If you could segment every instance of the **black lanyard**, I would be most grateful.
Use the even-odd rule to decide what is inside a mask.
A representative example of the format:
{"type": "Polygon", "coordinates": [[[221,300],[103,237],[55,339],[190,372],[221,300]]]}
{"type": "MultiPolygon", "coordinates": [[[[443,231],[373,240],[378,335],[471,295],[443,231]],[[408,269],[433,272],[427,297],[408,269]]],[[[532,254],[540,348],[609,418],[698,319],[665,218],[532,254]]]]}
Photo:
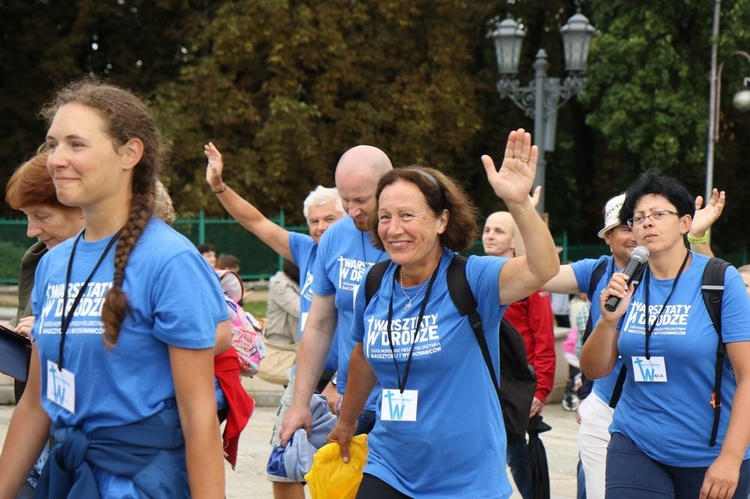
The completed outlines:
{"type": "Polygon", "coordinates": [[[85,231],[84,229],[75,239],[69,260],[67,270],[63,298],[63,303],[61,329],[61,337],[59,351],[59,357],[58,368],[61,372],[63,368],[63,356],[66,333],[74,315],[74,313],[81,300],[90,281],[95,273],[114,244],[118,239],[120,231],[113,235],[101,255],[95,266],[89,275],[84,284],[79,290],[69,311],[66,316],[65,310],[66,310],[68,290],[70,283],[73,262],[75,253],[78,243],[85,231]]]}
{"type": "Polygon", "coordinates": [[[387,320],[387,331],[389,344],[397,374],[398,385],[401,395],[404,392],[410,370],[414,347],[418,337],[421,323],[432,288],[439,269],[440,261],[438,263],[430,279],[421,305],[417,323],[413,333],[410,352],[407,358],[403,381],[401,379],[400,373],[393,346],[391,331],[391,326],[393,311],[393,296],[395,293],[396,277],[399,271],[399,267],[397,267],[394,273],[387,320]]]}
{"type": "Polygon", "coordinates": [[[656,325],[676,287],[679,279],[684,270],[690,255],[690,251],[688,251],[675,278],[671,289],[653,323],[649,328],[649,295],[650,267],[645,273],[644,279],[645,287],[645,355],[646,359],[650,360],[649,344],[651,335],[656,326],[656,325]]]}

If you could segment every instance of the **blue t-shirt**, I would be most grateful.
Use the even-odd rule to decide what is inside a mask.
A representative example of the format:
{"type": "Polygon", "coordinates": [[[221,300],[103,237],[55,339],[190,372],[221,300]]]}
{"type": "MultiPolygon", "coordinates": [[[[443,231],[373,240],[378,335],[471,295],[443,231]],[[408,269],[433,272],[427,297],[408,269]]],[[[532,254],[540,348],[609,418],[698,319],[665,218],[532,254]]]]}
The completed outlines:
{"type": "MultiPolygon", "coordinates": [[[[301,341],[303,329],[311,306],[313,274],[317,253],[318,246],[310,236],[305,234],[290,232],[289,237],[289,244],[293,262],[299,269],[300,280],[299,284],[300,288],[300,313],[298,329],[298,341],[301,341]]],[[[324,370],[331,372],[336,371],[338,367],[338,343],[334,340],[330,351],[326,360],[324,370]]]]}
{"type": "MultiPolygon", "coordinates": [[[[206,349],[214,346],[217,324],[229,317],[217,275],[202,257],[191,242],[157,219],[151,219],[132,252],[126,267],[123,286],[129,305],[115,349],[108,350],[102,340],[101,307],[113,280],[115,246],[112,247],[91,279],[79,304],[65,336],[63,367],[75,375],[75,412],[71,412],[47,398],[48,361],[58,363],[61,338],[61,321],[66,273],[75,237],[65,241],[48,252],[40,262],[36,272],[32,301],[35,322],[33,333],[40,355],[42,405],[55,425],[62,426],[78,426],[88,433],[98,428],[124,425],[140,421],[161,411],[175,396],[168,349],[170,345],[190,349],[206,349]]],[[[69,308],[111,238],[90,242],[79,239],[73,261],[67,304],[69,308]]]]}
{"type": "MultiPolygon", "coordinates": [[[[405,389],[418,391],[417,421],[385,421],[378,405],[375,427],[368,437],[369,454],[364,472],[374,475],[405,494],[414,497],[452,498],[459,497],[503,498],[511,496],[512,490],[503,466],[506,454],[506,435],[498,399],[480,348],[467,318],[456,310],[447,288],[447,269],[454,254],[448,251],[443,254],[418,333],[405,389]]],[[[388,304],[392,298],[393,309],[391,337],[402,382],[414,330],[426,291],[405,311],[407,301],[394,276],[396,265],[391,263],[384,276],[380,288],[373,296],[366,309],[364,293],[357,295],[355,318],[352,333],[356,342],[363,342],[365,356],[383,389],[398,389],[399,380],[387,333],[388,304]]],[[[474,296],[478,298],[478,308],[496,373],[499,380],[499,323],[505,308],[499,305],[498,276],[506,258],[470,256],[467,263],[466,275],[474,296]]],[[[395,408],[385,400],[383,409],[393,413],[395,408]]]]}
{"type": "MultiPolygon", "coordinates": [[[[364,272],[374,264],[388,258],[385,252],[373,247],[369,233],[358,230],[351,218],[347,216],[335,223],[325,232],[320,240],[312,288],[314,294],[325,296],[335,295],[334,300],[337,311],[337,323],[335,335],[338,346],[338,372],[337,391],[341,394],[345,393],[347,381],[350,355],[356,343],[352,338],[351,331],[355,296],[363,280],[364,272]]],[[[380,391],[377,386],[365,407],[369,410],[375,410],[380,391]]]]}
{"type": "MultiPolygon", "coordinates": [[[[636,290],[628,309],[619,324],[618,349],[628,369],[622,397],[618,404],[610,431],[624,434],[652,459],[663,464],[680,467],[709,466],[719,454],[728,426],[736,384],[728,357],[725,363],[722,381],[721,417],[715,447],[708,446],[715,411],[709,403],[714,389],[716,352],[718,337],[703,300],[701,286],[703,272],[709,258],[693,253],[691,264],[683,273],[666,306],[662,307],[673,286],[674,279],[662,280],[646,275],[636,290]],[[645,360],[645,289],[649,287],[649,321],[658,320],[649,341],[650,360],[645,360]],[[663,379],[667,381],[644,381],[651,379],[663,379]]],[[[750,305],[743,281],[735,267],[730,267],[726,273],[721,317],[723,338],[726,343],[750,341],[750,305]]],[[[750,457],[748,450],[743,458],[750,457]]]]}
{"type": "MultiPolygon", "coordinates": [[[[607,286],[614,272],[623,269],[615,269],[614,257],[612,255],[603,256],[598,259],[584,259],[571,264],[580,291],[588,294],[588,289],[592,275],[597,266],[602,262],[606,266],[604,271],[592,294],[587,296],[591,302],[590,315],[594,328],[601,316],[601,307],[599,297],[604,288],[607,286]]],[[[593,382],[593,391],[600,399],[609,404],[613,392],[622,366],[622,360],[618,358],[611,374],[603,378],[598,379],[593,382]]]]}

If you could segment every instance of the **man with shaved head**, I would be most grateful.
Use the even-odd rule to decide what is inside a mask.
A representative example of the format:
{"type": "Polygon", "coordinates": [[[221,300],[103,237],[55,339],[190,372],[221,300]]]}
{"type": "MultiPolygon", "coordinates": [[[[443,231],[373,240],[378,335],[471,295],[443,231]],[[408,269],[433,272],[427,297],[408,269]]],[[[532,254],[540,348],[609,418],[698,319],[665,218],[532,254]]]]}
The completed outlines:
{"type": "MultiPolygon", "coordinates": [[[[376,207],[375,193],[379,179],[393,167],[384,151],[372,146],[360,145],[345,152],[340,159],[335,171],[335,182],[345,210],[349,215],[328,229],[321,239],[314,275],[312,304],[298,350],[294,399],[281,427],[281,441],[284,446],[297,429],[305,427],[310,432],[312,423],[309,403],[333,340],[338,343],[339,359],[336,389],[339,397],[345,393],[351,352],[355,344],[350,334],[353,317],[354,299],[367,269],[374,264],[387,258],[386,253],[373,247],[368,230],[368,217],[376,207]]],[[[368,433],[374,424],[375,409],[380,393],[379,385],[372,393],[358,422],[357,433],[368,433]]],[[[340,399],[328,402],[333,408],[340,407],[340,399]]]]}
{"type": "MultiPolygon", "coordinates": [[[[553,387],[556,361],[554,339],[554,321],[549,293],[544,291],[538,290],[526,299],[510,304],[503,315],[519,332],[524,339],[528,361],[534,368],[537,378],[537,385],[530,413],[530,418],[541,413],[547,398],[553,387]]],[[[492,214],[487,218],[482,237],[485,254],[511,258],[522,253],[522,241],[516,233],[516,225],[510,213],[501,211],[492,214]]],[[[529,464],[528,445],[524,442],[509,442],[507,447],[508,463],[517,488],[523,497],[527,499],[533,497],[531,475],[529,464]]]]}

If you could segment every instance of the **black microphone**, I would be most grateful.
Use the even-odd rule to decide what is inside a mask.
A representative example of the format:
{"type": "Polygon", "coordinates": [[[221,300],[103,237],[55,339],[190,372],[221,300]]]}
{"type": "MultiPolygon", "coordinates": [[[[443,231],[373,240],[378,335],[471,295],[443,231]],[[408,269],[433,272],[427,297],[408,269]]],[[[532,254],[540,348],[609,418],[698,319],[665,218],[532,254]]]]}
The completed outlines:
{"type": "MultiPolygon", "coordinates": [[[[642,246],[637,246],[632,252],[630,261],[622,273],[626,274],[628,278],[627,284],[629,286],[633,276],[639,272],[648,261],[649,257],[649,253],[648,249],[642,246]]],[[[605,309],[611,312],[614,312],[621,299],[620,297],[614,296],[610,296],[605,303],[605,309]]]]}

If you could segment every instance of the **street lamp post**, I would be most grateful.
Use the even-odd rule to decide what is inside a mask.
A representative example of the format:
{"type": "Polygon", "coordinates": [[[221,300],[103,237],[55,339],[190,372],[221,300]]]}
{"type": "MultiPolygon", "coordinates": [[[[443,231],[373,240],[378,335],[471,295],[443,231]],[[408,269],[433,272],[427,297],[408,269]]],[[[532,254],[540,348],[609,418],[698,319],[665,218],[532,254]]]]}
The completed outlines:
{"type": "MultiPolygon", "coordinates": [[[[723,61],[713,73],[711,79],[711,84],[709,108],[709,122],[707,156],[706,177],[706,195],[705,200],[708,201],[711,197],[713,189],[714,156],[715,146],[719,139],[720,108],[721,104],[721,80],[723,68],[726,61],[723,61]]],[[[743,89],[736,93],[733,99],[733,102],[736,108],[742,111],[746,111],[750,110],[750,78],[746,76],[743,80],[743,89]]],[[[732,56],[743,56],[750,64],[750,56],[747,52],[738,50],[733,53],[732,56]]]]}
{"type": "Polygon", "coordinates": [[[567,74],[561,85],[560,78],[547,77],[548,64],[546,51],[540,49],[533,64],[534,78],[528,86],[522,87],[517,79],[521,47],[526,31],[514,20],[509,18],[497,23],[491,35],[494,41],[500,79],[497,84],[497,90],[501,98],[509,98],[530,117],[534,120],[534,144],[538,146],[539,154],[535,182],[535,186],[542,186],[541,197],[536,209],[542,214],[545,210],[545,151],[554,151],[557,116],[557,109],[585,87],[584,73],[591,40],[596,31],[585,16],[577,12],[560,30],[563,39],[565,63],[567,74]]]}
{"type": "MultiPolygon", "coordinates": [[[[717,68],[718,56],[718,45],[721,5],[721,0],[715,0],[712,31],[711,71],[709,105],[709,119],[707,149],[706,170],[705,203],[711,199],[713,188],[714,159],[715,145],[719,139],[719,130],[721,95],[721,77],[725,60],[717,68]]],[[[743,89],[735,94],[733,101],[736,108],[742,111],[750,111],[750,78],[746,77],[743,80],[743,89]]],[[[737,50],[731,56],[743,56],[750,64],[750,54],[737,50]]]]}

